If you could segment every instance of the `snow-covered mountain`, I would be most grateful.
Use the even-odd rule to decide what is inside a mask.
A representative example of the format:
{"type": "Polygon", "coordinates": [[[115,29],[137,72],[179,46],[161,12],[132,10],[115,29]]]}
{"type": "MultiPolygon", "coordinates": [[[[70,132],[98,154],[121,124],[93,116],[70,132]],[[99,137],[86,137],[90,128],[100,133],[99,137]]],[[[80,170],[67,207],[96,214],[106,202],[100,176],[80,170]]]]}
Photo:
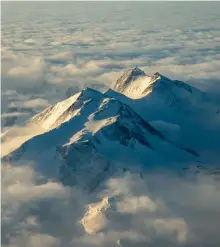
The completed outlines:
{"type": "Polygon", "coordinates": [[[124,73],[116,82],[113,86],[113,90],[114,90],[127,96],[134,99],[143,97],[155,91],[161,94],[161,96],[166,97],[168,93],[176,97],[178,96],[182,98],[186,97],[189,94],[199,92],[199,90],[183,82],[175,80],[172,80],[164,76],[157,72],[152,76],[147,76],[144,71],[136,67],[135,68],[124,73]]]}
{"type": "Polygon", "coordinates": [[[129,104],[129,102],[133,104],[141,106],[145,109],[148,109],[147,114],[149,110],[148,108],[157,107],[157,110],[175,110],[178,112],[190,113],[195,107],[199,109],[198,103],[202,103],[207,102],[207,94],[198,89],[183,82],[175,80],[172,80],[164,76],[157,72],[152,76],[147,76],[143,71],[136,67],[136,68],[125,73],[120,77],[112,87],[113,91],[111,90],[107,90],[106,95],[115,97],[119,98],[120,96],[115,93],[115,91],[128,97],[129,99],[127,102],[124,96],[119,99],[129,104]]]}
{"type": "Polygon", "coordinates": [[[157,72],[152,77],[144,75],[138,69],[139,74],[143,75],[134,80],[130,81],[129,85],[124,83],[129,77],[126,72],[116,83],[112,85],[112,89],[108,89],[105,93],[106,96],[115,98],[128,105],[144,119],[166,136],[166,137],[176,141],[179,145],[192,146],[197,149],[199,153],[205,156],[205,162],[214,162],[216,155],[219,151],[220,142],[219,141],[220,131],[219,127],[220,121],[218,110],[219,107],[211,95],[183,82],[169,79],[157,72]]]}
{"type": "MultiPolygon", "coordinates": [[[[145,170],[163,167],[181,171],[185,167],[197,162],[201,162],[201,154],[197,150],[196,142],[173,139],[153,120],[167,121],[165,110],[169,111],[170,116],[174,123],[179,113],[173,106],[174,104],[186,106],[185,101],[192,107],[191,100],[199,99],[204,94],[197,89],[178,81],[173,81],[157,73],[152,77],[146,76],[144,72],[136,68],[125,73],[116,83],[115,87],[119,92],[109,89],[105,94],[93,89],[87,88],[63,101],[49,107],[28,121],[27,125],[37,125],[41,131],[36,131],[17,148],[3,157],[3,161],[19,164],[29,161],[33,163],[36,169],[47,174],[47,176],[61,180],[66,185],[78,185],[89,191],[93,190],[117,169],[125,170],[134,169],[145,170]],[[167,102],[167,98],[171,99],[167,102]]],[[[10,130],[2,136],[7,139],[10,130]]],[[[183,133],[188,133],[186,127],[183,133]]]]}

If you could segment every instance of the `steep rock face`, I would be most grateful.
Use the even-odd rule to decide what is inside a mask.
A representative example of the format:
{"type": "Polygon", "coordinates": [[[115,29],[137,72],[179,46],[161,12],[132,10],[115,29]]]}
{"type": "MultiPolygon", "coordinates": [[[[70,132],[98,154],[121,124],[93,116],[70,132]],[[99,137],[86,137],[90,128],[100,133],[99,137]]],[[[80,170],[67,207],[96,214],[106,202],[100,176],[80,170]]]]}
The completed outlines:
{"type": "Polygon", "coordinates": [[[85,141],[83,142],[74,143],[71,145],[64,145],[57,148],[57,157],[59,161],[59,165],[58,172],[59,180],[65,185],[74,186],[78,186],[84,189],[89,192],[91,192],[96,189],[99,185],[109,177],[113,171],[113,164],[107,159],[99,154],[94,145],[89,141],[85,141]]]}

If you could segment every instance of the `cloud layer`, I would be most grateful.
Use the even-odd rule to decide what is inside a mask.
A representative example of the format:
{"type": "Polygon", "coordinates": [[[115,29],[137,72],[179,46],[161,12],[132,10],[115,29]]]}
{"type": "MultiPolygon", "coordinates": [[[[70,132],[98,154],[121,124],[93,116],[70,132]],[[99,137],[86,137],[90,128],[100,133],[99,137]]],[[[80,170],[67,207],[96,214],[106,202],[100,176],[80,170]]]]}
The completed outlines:
{"type": "Polygon", "coordinates": [[[211,176],[198,177],[193,179],[180,177],[169,174],[148,174],[144,179],[138,174],[127,173],[120,177],[116,176],[108,181],[102,190],[89,194],[74,188],[66,187],[55,181],[49,180],[41,174],[37,173],[31,168],[31,164],[15,167],[3,163],[2,170],[2,240],[3,246],[18,247],[24,246],[33,247],[41,245],[46,247],[73,246],[77,247],[94,246],[144,246],[148,245],[153,247],[164,246],[219,246],[220,241],[218,234],[220,215],[220,189],[220,183],[211,176]],[[86,205],[100,202],[104,196],[108,196],[110,206],[103,212],[87,218],[85,230],[80,222],[87,209],[86,205]],[[86,231],[96,231],[92,235],[86,231]]]}
{"type": "MultiPolygon", "coordinates": [[[[33,96],[42,100],[47,100],[50,104],[65,97],[66,90],[71,87],[74,93],[88,85],[99,89],[103,85],[109,85],[118,78],[123,71],[136,65],[140,66],[149,74],[159,71],[172,78],[188,81],[205,90],[219,93],[219,71],[220,67],[218,47],[220,36],[218,12],[219,3],[201,3],[198,10],[198,3],[109,3],[86,3],[86,8],[84,3],[45,3],[41,2],[35,3],[13,3],[5,2],[2,7],[3,11],[2,30],[2,89],[3,95],[10,90],[15,90],[30,100],[33,96]]],[[[8,111],[7,107],[3,111],[4,113],[8,111]]]]}

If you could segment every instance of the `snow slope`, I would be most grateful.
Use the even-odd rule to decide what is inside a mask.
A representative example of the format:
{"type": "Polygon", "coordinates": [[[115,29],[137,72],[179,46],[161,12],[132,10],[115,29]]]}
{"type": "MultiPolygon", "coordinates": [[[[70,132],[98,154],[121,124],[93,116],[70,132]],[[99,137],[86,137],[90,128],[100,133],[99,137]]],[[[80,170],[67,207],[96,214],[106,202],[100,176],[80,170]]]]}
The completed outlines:
{"type": "Polygon", "coordinates": [[[62,123],[69,120],[71,117],[71,107],[77,99],[78,98],[80,93],[78,93],[61,102],[56,103],[56,104],[49,107],[42,112],[33,117],[30,122],[39,124],[46,130],[48,130],[54,127],[57,127],[62,123]]]}
{"type": "Polygon", "coordinates": [[[105,175],[109,176],[114,169],[114,165],[118,162],[127,166],[138,165],[143,168],[151,169],[155,165],[168,165],[176,169],[181,169],[181,164],[189,161],[198,159],[198,154],[191,149],[182,147],[168,140],[158,131],[145,121],[131,108],[125,104],[115,99],[107,97],[103,94],[87,87],[86,89],[65,101],[58,103],[39,114],[31,120],[49,130],[26,141],[17,149],[4,157],[3,160],[20,164],[31,159],[37,170],[42,171],[49,176],[58,178],[65,184],[73,185],[77,184],[89,190],[93,190],[104,179],[105,175]],[[178,161],[180,167],[175,167],[178,161]]]}

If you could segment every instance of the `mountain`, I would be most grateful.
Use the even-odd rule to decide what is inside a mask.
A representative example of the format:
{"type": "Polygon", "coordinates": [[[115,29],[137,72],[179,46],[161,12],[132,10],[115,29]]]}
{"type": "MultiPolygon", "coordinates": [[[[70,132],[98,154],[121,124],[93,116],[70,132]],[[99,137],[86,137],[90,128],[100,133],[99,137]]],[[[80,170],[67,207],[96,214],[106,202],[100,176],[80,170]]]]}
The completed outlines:
{"type": "MultiPolygon", "coordinates": [[[[207,97],[206,93],[198,89],[183,82],[176,80],[172,80],[164,76],[157,72],[151,77],[146,75],[143,71],[136,67],[135,69],[128,71],[121,76],[112,87],[113,91],[107,89],[106,95],[117,97],[120,97],[115,94],[115,91],[126,96],[130,99],[134,99],[129,101],[133,104],[138,104],[146,108],[154,106],[159,108],[159,110],[165,110],[163,109],[169,110],[171,109],[180,112],[186,112],[188,113],[196,107],[198,110],[198,103],[202,103],[207,101],[207,97]]],[[[125,101],[122,97],[119,99],[125,101]]]]}
{"type": "Polygon", "coordinates": [[[187,146],[193,146],[203,157],[206,163],[215,163],[216,155],[219,151],[220,141],[219,143],[220,132],[219,125],[220,121],[219,114],[217,114],[219,106],[211,95],[183,82],[176,80],[172,80],[157,72],[152,76],[143,76],[131,81],[128,86],[123,84],[126,79],[127,72],[120,78],[124,78],[124,80],[119,80],[112,85],[112,89],[108,89],[105,93],[106,96],[115,98],[128,105],[144,119],[166,136],[168,139],[173,140],[180,145],[187,146]]]}
{"type": "Polygon", "coordinates": [[[218,111],[218,107],[212,98],[209,94],[198,89],[181,81],[176,80],[172,80],[157,72],[152,76],[148,76],[141,70],[137,68],[126,72],[113,84],[112,89],[108,89],[105,93],[106,96],[115,98],[128,105],[132,108],[147,121],[155,121],[160,120],[183,126],[187,121],[187,125],[201,125],[201,122],[207,119],[215,119],[218,111]],[[138,75],[134,77],[129,76],[134,72],[138,75]],[[204,119],[204,111],[206,115],[206,119],[204,119]]]}
{"type": "Polygon", "coordinates": [[[120,163],[122,169],[134,166],[139,166],[143,169],[151,169],[155,165],[166,165],[170,167],[175,167],[178,161],[179,166],[174,169],[181,169],[184,163],[193,160],[197,160],[199,155],[193,150],[187,147],[182,147],[168,140],[158,131],[147,122],[140,117],[134,110],[127,105],[113,98],[108,97],[100,92],[90,88],[87,88],[71,97],[48,108],[30,120],[29,124],[33,123],[42,127],[44,132],[31,138],[23,143],[20,147],[9,154],[3,157],[3,161],[16,163],[20,164],[25,161],[30,160],[34,163],[36,169],[44,172],[49,176],[59,178],[64,184],[73,185],[77,184],[92,191],[104,178],[113,171],[116,164],[120,163]]]}
{"type": "Polygon", "coordinates": [[[152,76],[147,76],[144,71],[143,71],[137,67],[135,67],[135,68],[124,73],[116,82],[113,86],[113,90],[124,94],[130,98],[140,98],[149,94],[155,91],[162,94],[163,93],[167,93],[167,92],[175,94],[177,96],[181,96],[182,92],[189,93],[195,93],[195,91],[199,92],[199,90],[183,82],[175,80],[172,80],[164,76],[158,72],[157,72],[151,77],[152,76]],[[183,89],[183,91],[180,90],[183,89]],[[179,91],[177,90],[180,89],[179,91]]]}
{"type": "Polygon", "coordinates": [[[30,121],[32,123],[41,124],[39,125],[45,129],[45,130],[49,130],[55,127],[57,127],[64,122],[68,121],[71,116],[71,107],[77,99],[79,95],[79,93],[78,93],[61,102],[56,103],[56,104],[49,107],[42,112],[33,117],[30,121]]]}
{"type": "MultiPolygon", "coordinates": [[[[27,126],[38,126],[38,130],[33,130],[28,137],[21,142],[19,147],[12,150],[3,157],[3,161],[15,163],[19,165],[31,161],[35,168],[48,176],[59,180],[66,185],[78,185],[89,191],[93,191],[108,177],[118,169],[124,171],[131,169],[140,171],[158,168],[165,168],[180,171],[198,162],[202,168],[203,156],[203,142],[199,141],[201,137],[209,141],[215,138],[217,151],[217,132],[209,131],[210,140],[203,132],[203,124],[193,125],[192,119],[197,118],[199,110],[192,104],[193,100],[202,98],[203,92],[184,83],[171,80],[157,73],[152,77],[146,76],[144,72],[137,68],[130,70],[117,80],[115,87],[119,92],[110,89],[103,93],[91,88],[87,88],[63,101],[54,104],[32,118],[27,122],[27,126]],[[191,107],[194,114],[184,114],[184,111],[176,111],[175,105],[184,108],[191,107]],[[178,137],[172,138],[173,132],[178,125],[178,137]],[[169,98],[169,103],[165,100],[169,98]]],[[[3,134],[3,141],[11,135],[9,131],[3,134]]],[[[210,146],[209,142],[205,146],[210,146]]]]}

